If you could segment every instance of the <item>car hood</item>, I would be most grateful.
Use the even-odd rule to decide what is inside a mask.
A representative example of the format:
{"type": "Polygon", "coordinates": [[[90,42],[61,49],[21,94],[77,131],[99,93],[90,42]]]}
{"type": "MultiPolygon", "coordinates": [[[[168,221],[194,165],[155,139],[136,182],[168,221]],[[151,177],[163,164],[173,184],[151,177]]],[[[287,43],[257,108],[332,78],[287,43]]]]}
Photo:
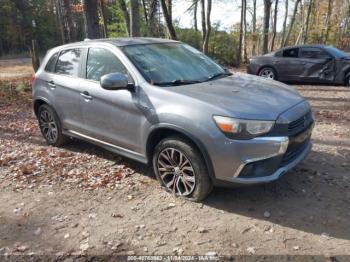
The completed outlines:
{"type": "Polygon", "coordinates": [[[209,104],[221,110],[232,117],[247,119],[268,120],[276,120],[280,114],[304,100],[293,88],[279,82],[245,74],[240,73],[236,73],[231,76],[212,81],[205,82],[197,84],[169,87],[174,92],[188,96],[209,104]]]}

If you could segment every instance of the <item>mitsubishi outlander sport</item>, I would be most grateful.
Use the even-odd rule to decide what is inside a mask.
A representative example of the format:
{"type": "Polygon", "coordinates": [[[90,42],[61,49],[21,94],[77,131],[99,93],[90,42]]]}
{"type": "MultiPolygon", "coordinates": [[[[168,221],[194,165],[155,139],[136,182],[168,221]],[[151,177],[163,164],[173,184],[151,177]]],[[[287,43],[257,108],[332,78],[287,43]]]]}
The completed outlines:
{"type": "Polygon", "coordinates": [[[34,108],[42,134],[49,145],[60,146],[71,137],[82,139],[101,146],[116,153],[141,162],[152,164],[155,175],[165,189],[176,195],[200,202],[206,197],[214,186],[259,184],[276,180],[306,157],[312,147],[310,139],[314,121],[310,106],[293,88],[276,81],[240,73],[230,73],[204,54],[186,44],[172,40],[148,38],[124,38],[92,40],[56,47],[48,52],[33,80],[33,94],[34,108]]]}

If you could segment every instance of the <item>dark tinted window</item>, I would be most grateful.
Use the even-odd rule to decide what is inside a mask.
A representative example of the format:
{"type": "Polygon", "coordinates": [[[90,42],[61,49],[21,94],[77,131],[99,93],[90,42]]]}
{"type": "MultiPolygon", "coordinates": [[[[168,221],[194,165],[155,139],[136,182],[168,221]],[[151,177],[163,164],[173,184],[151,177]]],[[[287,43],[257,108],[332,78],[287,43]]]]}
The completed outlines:
{"type": "Polygon", "coordinates": [[[331,57],[325,51],[319,48],[305,47],[306,48],[302,48],[301,53],[301,57],[304,58],[311,58],[315,59],[326,58],[331,57]]]}
{"type": "Polygon", "coordinates": [[[66,50],[62,51],[57,62],[56,67],[56,73],[73,76],[78,76],[79,68],[79,62],[81,55],[81,49],[69,49],[71,50],[66,50]]]}
{"type": "Polygon", "coordinates": [[[58,53],[54,53],[56,54],[53,54],[47,63],[45,67],[45,71],[50,72],[54,72],[55,68],[56,60],[57,62],[58,53]]]}
{"type": "Polygon", "coordinates": [[[293,48],[289,49],[283,50],[283,57],[292,57],[297,58],[298,56],[299,48],[293,48]]]}
{"type": "Polygon", "coordinates": [[[86,78],[91,80],[100,81],[102,76],[111,73],[122,73],[128,75],[127,71],[122,63],[114,54],[107,50],[102,48],[90,48],[89,50],[87,63],[86,74],[86,78]]]}

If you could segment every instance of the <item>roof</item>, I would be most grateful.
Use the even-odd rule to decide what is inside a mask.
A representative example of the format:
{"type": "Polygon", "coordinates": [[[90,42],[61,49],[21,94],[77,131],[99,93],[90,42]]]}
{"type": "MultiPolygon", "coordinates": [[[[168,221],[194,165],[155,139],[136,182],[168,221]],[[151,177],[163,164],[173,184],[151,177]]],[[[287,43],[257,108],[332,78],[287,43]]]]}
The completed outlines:
{"type": "Polygon", "coordinates": [[[64,47],[77,45],[81,45],[95,43],[107,43],[112,44],[119,47],[125,46],[136,45],[148,44],[167,43],[175,43],[179,42],[174,40],[168,39],[157,38],[137,37],[132,37],[128,38],[115,38],[95,39],[87,39],[83,41],[74,43],[70,43],[66,45],[64,45],[64,47]]]}
{"type": "Polygon", "coordinates": [[[323,48],[327,47],[327,45],[321,44],[307,44],[303,45],[299,45],[291,46],[287,46],[281,49],[291,48],[295,48],[306,47],[314,47],[323,48]]]}

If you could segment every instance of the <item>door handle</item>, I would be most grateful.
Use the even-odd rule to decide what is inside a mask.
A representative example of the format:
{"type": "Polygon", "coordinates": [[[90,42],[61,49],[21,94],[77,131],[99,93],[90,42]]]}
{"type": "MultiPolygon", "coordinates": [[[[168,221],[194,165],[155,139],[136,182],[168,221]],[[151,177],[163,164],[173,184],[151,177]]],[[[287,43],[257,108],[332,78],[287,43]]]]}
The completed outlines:
{"type": "Polygon", "coordinates": [[[50,87],[51,88],[56,88],[56,86],[54,82],[54,80],[53,82],[52,80],[48,82],[48,84],[50,87]]]}
{"type": "Polygon", "coordinates": [[[85,99],[88,100],[92,100],[92,96],[88,93],[90,92],[85,91],[79,94],[85,99]]]}

